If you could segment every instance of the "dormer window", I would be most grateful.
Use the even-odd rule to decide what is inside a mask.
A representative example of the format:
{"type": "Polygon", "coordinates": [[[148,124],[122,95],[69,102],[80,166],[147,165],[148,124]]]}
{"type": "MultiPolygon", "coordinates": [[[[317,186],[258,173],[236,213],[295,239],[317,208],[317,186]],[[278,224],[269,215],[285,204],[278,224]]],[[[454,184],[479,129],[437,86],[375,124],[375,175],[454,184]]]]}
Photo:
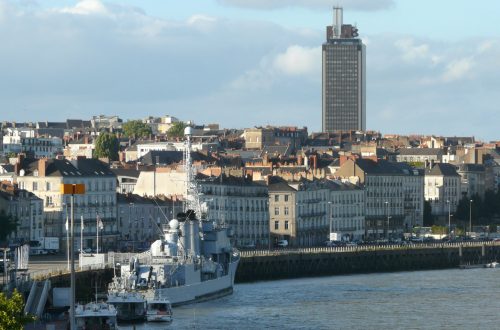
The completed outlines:
{"type": "Polygon", "coordinates": [[[33,171],[33,176],[38,177],[39,176],[39,172],[37,169],[33,171]]]}

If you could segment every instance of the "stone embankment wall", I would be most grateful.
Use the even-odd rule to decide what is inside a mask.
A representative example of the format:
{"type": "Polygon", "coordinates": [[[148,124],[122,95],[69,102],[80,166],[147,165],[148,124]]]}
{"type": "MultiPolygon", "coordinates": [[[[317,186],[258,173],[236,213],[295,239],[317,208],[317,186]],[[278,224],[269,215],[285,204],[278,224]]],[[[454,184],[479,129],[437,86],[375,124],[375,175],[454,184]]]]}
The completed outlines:
{"type": "Polygon", "coordinates": [[[497,260],[500,261],[500,245],[490,242],[482,244],[475,243],[455,244],[439,244],[425,245],[377,247],[368,246],[358,247],[328,248],[317,248],[269,251],[242,251],[241,259],[236,276],[236,283],[256,281],[327,275],[420,270],[452,268],[462,265],[469,265],[485,263],[497,260]]]}
{"type": "MultiPolygon", "coordinates": [[[[109,267],[108,269],[88,270],[89,271],[76,272],[75,277],[76,284],[75,295],[76,301],[85,303],[96,300],[95,294],[97,293],[107,292],[108,284],[112,282],[113,274],[113,270],[109,267]]],[[[67,273],[62,274],[50,277],[52,288],[57,287],[70,287],[70,274],[67,273]]]]}
{"type": "MultiPolygon", "coordinates": [[[[438,244],[403,246],[383,246],[379,247],[369,246],[333,248],[324,247],[320,248],[242,251],[239,265],[236,276],[236,283],[240,283],[256,281],[343,274],[421,270],[453,268],[463,265],[476,265],[500,260],[500,244],[495,242],[485,243],[438,244]]],[[[113,272],[112,268],[85,271],[76,273],[76,280],[77,284],[76,299],[83,302],[95,299],[96,285],[98,292],[106,292],[108,283],[112,282],[113,272]]],[[[53,287],[68,287],[70,279],[69,273],[50,276],[53,287]]]]}

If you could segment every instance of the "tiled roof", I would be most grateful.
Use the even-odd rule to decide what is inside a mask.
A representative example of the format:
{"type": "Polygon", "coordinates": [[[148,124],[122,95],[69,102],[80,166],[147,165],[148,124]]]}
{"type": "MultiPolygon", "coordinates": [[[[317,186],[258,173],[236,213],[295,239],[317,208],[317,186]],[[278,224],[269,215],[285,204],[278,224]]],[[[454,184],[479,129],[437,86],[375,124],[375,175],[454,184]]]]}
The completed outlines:
{"type": "MultiPolygon", "coordinates": [[[[164,165],[168,165],[182,162],[183,158],[183,151],[150,151],[138,160],[143,164],[148,165],[160,164],[164,165]]],[[[198,152],[192,152],[191,155],[193,161],[215,162],[215,158],[203,154],[198,152]]]]}
{"type": "Polygon", "coordinates": [[[141,172],[135,169],[128,169],[118,168],[114,168],[110,170],[117,176],[123,176],[134,177],[138,178],[141,172]]]}
{"type": "Polygon", "coordinates": [[[425,171],[425,175],[436,176],[459,176],[454,165],[443,163],[437,163],[431,168],[427,168],[425,171]]]}
{"type": "MultiPolygon", "coordinates": [[[[115,176],[115,174],[110,170],[108,165],[96,159],[79,159],[71,162],[67,160],[51,159],[47,159],[45,173],[46,176],[67,177],[92,177],[96,176],[105,177],[115,176]]],[[[25,171],[25,175],[33,175],[34,171],[38,169],[38,160],[25,160],[22,167],[25,171]]]]}
{"type": "Polygon", "coordinates": [[[437,155],[442,155],[443,153],[442,149],[436,148],[403,148],[398,150],[399,155],[434,155],[439,156],[437,155]]]}

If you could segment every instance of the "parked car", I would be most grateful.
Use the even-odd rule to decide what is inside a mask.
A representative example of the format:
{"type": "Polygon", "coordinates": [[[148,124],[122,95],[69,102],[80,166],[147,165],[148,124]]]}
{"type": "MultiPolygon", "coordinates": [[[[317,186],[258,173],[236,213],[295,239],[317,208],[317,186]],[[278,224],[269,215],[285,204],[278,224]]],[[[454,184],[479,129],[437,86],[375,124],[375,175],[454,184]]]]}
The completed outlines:
{"type": "Polygon", "coordinates": [[[287,247],[288,245],[288,241],[286,240],[279,240],[276,244],[277,247],[287,247]]]}
{"type": "Polygon", "coordinates": [[[326,244],[326,246],[331,247],[338,247],[345,246],[346,244],[345,242],[339,241],[327,241],[326,244]]]}

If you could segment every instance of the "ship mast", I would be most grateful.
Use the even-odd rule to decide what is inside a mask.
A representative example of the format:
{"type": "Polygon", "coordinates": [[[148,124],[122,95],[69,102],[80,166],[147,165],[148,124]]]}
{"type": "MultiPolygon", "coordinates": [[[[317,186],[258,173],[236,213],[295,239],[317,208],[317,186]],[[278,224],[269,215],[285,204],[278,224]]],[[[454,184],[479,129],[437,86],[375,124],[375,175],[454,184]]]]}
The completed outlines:
{"type": "Polygon", "coordinates": [[[185,142],[184,157],[184,162],[186,177],[186,201],[185,210],[191,209],[192,210],[198,211],[198,207],[196,190],[196,186],[194,180],[191,152],[192,145],[191,141],[192,133],[192,128],[188,126],[184,129],[184,134],[186,138],[185,142]]]}

